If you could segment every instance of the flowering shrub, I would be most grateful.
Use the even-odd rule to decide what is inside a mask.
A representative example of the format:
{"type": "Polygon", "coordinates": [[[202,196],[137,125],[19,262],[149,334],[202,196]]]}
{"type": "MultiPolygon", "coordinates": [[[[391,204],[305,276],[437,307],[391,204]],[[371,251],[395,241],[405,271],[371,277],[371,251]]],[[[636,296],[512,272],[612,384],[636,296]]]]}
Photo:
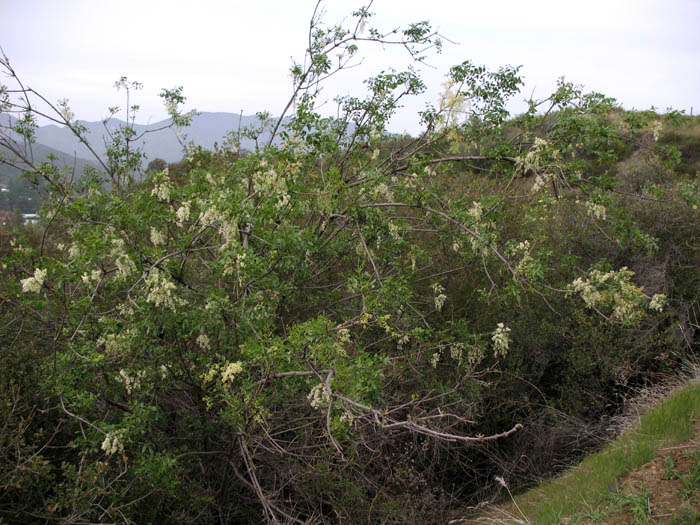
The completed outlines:
{"type": "MultiPolygon", "coordinates": [[[[389,137],[385,127],[402,97],[420,94],[425,88],[415,71],[381,73],[369,80],[367,98],[339,98],[340,119],[325,119],[315,111],[319,81],[336,71],[330,58],[340,52],[340,70],[353,63],[364,26],[371,41],[400,43],[418,60],[441,41],[426,22],[407,26],[398,40],[371,27],[371,12],[356,10],[350,26],[326,26],[314,15],[307,60],[293,65],[289,124],[260,119],[270,141],[255,153],[187,151],[182,172],[152,170],[141,183],[135,176],[143,159],[129,148],[134,132],[124,127],[100,165],[104,171],[76,178],[25,159],[26,168],[50,187],[38,229],[17,229],[2,259],[2,341],[17,352],[35,356],[37,399],[43,426],[32,437],[37,448],[25,444],[20,422],[16,464],[31,464],[37,478],[11,487],[15,516],[34,515],[36,503],[65,521],[179,521],[302,522],[321,516],[328,521],[436,522],[435,511],[457,504],[448,493],[471,490],[482,482],[464,475],[479,452],[465,444],[511,439],[529,410],[509,411],[493,377],[520,377],[537,382],[554,359],[569,359],[590,340],[589,326],[603,334],[668,315],[670,301],[660,286],[642,286],[628,266],[599,263],[611,253],[624,261],[624,249],[643,249],[653,258],[655,238],[634,221],[604,178],[586,179],[586,169],[615,149],[614,137],[632,132],[630,123],[608,117],[617,110],[612,101],[562,82],[549,100],[557,119],[538,113],[536,100],[525,114],[511,120],[504,106],[522,84],[516,67],[491,71],[464,61],[450,70],[442,99],[421,114],[425,132],[416,137],[389,137]],[[568,218],[602,232],[595,241],[606,248],[591,261],[582,237],[569,239],[568,218]],[[568,354],[558,338],[575,333],[577,347],[568,354]],[[545,337],[552,316],[567,327],[545,337]],[[38,327],[28,334],[25,320],[38,327]]],[[[14,99],[4,107],[28,115],[11,133],[31,139],[32,106],[14,99]]],[[[176,124],[187,121],[176,109],[183,100],[180,90],[165,91],[165,103],[176,124]]],[[[55,118],[84,138],[65,102],[55,118]]],[[[19,404],[24,383],[13,378],[5,398],[19,404]]],[[[140,87],[121,79],[120,90],[140,87]]],[[[13,79],[8,60],[1,63],[13,79]]]]}

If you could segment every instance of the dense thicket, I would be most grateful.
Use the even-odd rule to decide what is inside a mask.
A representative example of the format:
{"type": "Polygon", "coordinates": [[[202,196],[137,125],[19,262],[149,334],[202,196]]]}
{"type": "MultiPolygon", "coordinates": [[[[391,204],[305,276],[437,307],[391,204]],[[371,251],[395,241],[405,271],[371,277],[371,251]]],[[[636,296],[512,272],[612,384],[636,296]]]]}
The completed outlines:
{"type": "MultiPolygon", "coordinates": [[[[386,35],[365,27],[371,14],[360,9],[350,28],[324,27],[315,15],[305,62],[293,65],[292,123],[283,129],[261,114],[261,125],[285,140],[241,157],[233,146],[214,152],[191,149],[176,170],[152,171],[144,183],[133,177],[143,159],[129,145],[136,139],[128,126],[119,133],[100,171],[77,176],[31,161],[34,91],[3,89],[2,109],[22,118],[3,138],[23,160],[28,176],[48,188],[40,225],[3,231],[0,241],[1,376],[0,517],[11,522],[228,523],[289,522],[332,523],[442,523],[454,512],[495,493],[494,475],[519,488],[535,481],[601,442],[607,421],[628,389],[676,372],[697,351],[700,227],[695,151],[700,140],[698,121],[675,114],[624,112],[611,100],[561,81],[554,95],[512,118],[504,107],[520,86],[517,68],[489,71],[466,62],[451,69],[441,103],[422,112],[424,132],[416,137],[387,135],[384,127],[401,99],[425,89],[414,71],[381,73],[368,81],[369,96],[339,100],[341,119],[324,119],[313,110],[320,80],[336,70],[330,58],[341,52],[340,70],[355,56],[362,29],[371,41],[398,38],[417,59],[437,41],[426,22],[386,35]]],[[[178,109],[180,90],[163,92],[176,124],[187,124],[178,109]]],[[[65,103],[55,109],[55,119],[81,133],[65,103]]]]}

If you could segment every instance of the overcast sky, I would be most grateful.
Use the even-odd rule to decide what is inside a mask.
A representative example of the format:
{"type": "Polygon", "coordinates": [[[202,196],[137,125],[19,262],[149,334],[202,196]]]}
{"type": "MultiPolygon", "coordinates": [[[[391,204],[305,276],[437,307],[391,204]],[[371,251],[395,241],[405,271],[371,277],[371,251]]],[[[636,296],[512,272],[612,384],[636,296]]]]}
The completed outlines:
{"type": "MultiPolygon", "coordinates": [[[[0,45],[26,83],[53,101],[67,97],[78,119],[99,120],[107,115],[106,107],[124,103],[112,85],[122,74],[145,85],[136,102],[141,104],[140,123],[155,122],[166,117],[157,95],[163,87],[184,86],[188,109],[252,114],[263,109],[278,115],[291,94],[289,71],[292,57],[302,59],[315,0],[202,0],[198,2],[174,0],[0,0],[0,45]]],[[[430,90],[426,98],[409,106],[391,124],[392,131],[417,131],[416,113],[428,99],[436,102],[447,67],[467,59],[493,68],[503,65],[521,65],[526,85],[512,107],[515,112],[524,107],[520,102],[534,92],[535,98],[546,98],[559,76],[617,99],[625,108],[647,109],[651,106],[700,111],[700,0],[529,0],[429,0],[375,0],[372,7],[378,27],[389,29],[408,22],[429,19],[453,44],[446,43],[443,53],[430,61],[435,69],[421,67],[430,90]]],[[[327,100],[336,94],[362,93],[362,79],[387,67],[401,68],[407,64],[405,53],[368,46],[363,65],[338,78],[322,93],[327,100]]],[[[326,22],[337,23],[362,3],[345,0],[326,0],[326,22]]]]}

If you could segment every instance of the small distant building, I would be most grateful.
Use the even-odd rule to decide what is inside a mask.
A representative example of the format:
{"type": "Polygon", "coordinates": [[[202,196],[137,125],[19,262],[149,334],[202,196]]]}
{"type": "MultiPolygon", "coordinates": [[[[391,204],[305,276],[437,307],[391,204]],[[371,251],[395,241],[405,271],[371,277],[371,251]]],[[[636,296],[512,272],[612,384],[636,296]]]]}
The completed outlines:
{"type": "Polygon", "coordinates": [[[23,214],[23,218],[24,224],[34,224],[38,222],[39,220],[39,215],[35,213],[31,214],[23,214]]]}

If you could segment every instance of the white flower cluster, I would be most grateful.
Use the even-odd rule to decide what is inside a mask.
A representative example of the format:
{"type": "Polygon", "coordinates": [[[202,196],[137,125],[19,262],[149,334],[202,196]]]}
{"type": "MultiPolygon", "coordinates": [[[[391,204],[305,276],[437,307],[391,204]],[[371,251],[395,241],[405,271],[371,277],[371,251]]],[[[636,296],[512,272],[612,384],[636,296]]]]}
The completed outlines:
{"type": "Polygon", "coordinates": [[[340,415],[339,420],[340,422],[347,425],[352,425],[353,421],[354,421],[354,417],[352,413],[346,410],[340,415]]]}
{"type": "Polygon", "coordinates": [[[531,170],[535,172],[539,171],[543,164],[543,159],[549,152],[552,156],[556,156],[556,151],[550,151],[551,148],[548,142],[544,139],[540,137],[536,137],[531,148],[524,157],[519,158],[516,168],[524,173],[531,170]]]}
{"type": "Polygon", "coordinates": [[[68,99],[63,99],[59,100],[57,104],[59,109],[59,112],[66,122],[70,123],[74,122],[75,118],[75,113],[70,109],[68,99]]]}
{"type": "Polygon", "coordinates": [[[531,193],[537,193],[554,179],[554,174],[548,173],[537,173],[531,188],[531,193]]]}
{"type": "Polygon", "coordinates": [[[114,259],[118,269],[117,276],[119,279],[123,279],[136,272],[136,265],[132,259],[126,254],[124,240],[120,238],[116,238],[112,240],[112,249],[109,255],[114,259]]]}
{"type": "MultiPolygon", "coordinates": [[[[569,287],[571,291],[580,295],[588,307],[596,309],[603,308],[612,309],[612,318],[625,322],[634,322],[639,320],[644,313],[640,307],[646,298],[640,287],[631,282],[634,272],[623,266],[620,270],[604,272],[600,270],[592,270],[587,279],[580,277],[573,281],[569,287]]],[[[662,294],[655,294],[648,303],[650,309],[661,311],[666,300],[666,296],[662,294]]]]}
{"type": "Polygon", "coordinates": [[[150,240],[154,246],[160,246],[165,244],[166,240],[165,235],[154,227],[151,227],[150,234],[150,240]]]}
{"type": "Polygon", "coordinates": [[[667,297],[663,294],[654,294],[648,304],[648,307],[652,310],[654,310],[659,312],[663,311],[663,307],[664,307],[667,301],[667,297]]]}
{"type": "Polygon", "coordinates": [[[498,357],[499,355],[504,356],[508,351],[510,342],[511,342],[509,334],[512,330],[507,327],[502,322],[497,324],[496,330],[492,334],[492,340],[494,348],[494,356],[498,357]]]}
{"type": "Polygon", "coordinates": [[[151,196],[156,196],[160,200],[165,202],[169,202],[171,194],[174,188],[172,184],[167,180],[160,184],[156,184],[151,192],[151,196]]]}
{"type": "Polygon", "coordinates": [[[337,331],[337,338],[339,343],[343,344],[347,344],[350,340],[350,333],[349,329],[345,328],[342,328],[337,331]]]}
{"type": "Polygon", "coordinates": [[[373,197],[378,200],[384,200],[388,202],[394,202],[394,197],[393,193],[389,188],[385,182],[381,182],[373,188],[371,193],[373,197]]]}
{"type": "Polygon", "coordinates": [[[22,291],[25,293],[31,292],[35,293],[39,293],[44,282],[47,274],[47,270],[36,268],[33,276],[20,281],[22,285],[22,291]]]}
{"type": "Polygon", "coordinates": [[[222,369],[221,374],[221,378],[223,382],[229,382],[233,380],[235,376],[243,371],[243,366],[241,361],[227,363],[222,369]]]}
{"type": "Polygon", "coordinates": [[[215,204],[207,200],[199,202],[202,210],[197,221],[204,226],[211,226],[216,227],[221,222],[225,220],[225,217],[215,204]]]}
{"type": "Polygon", "coordinates": [[[442,128],[448,128],[457,126],[468,114],[471,108],[470,100],[461,92],[459,88],[455,88],[455,82],[450,79],[443,83],[444,91],[440,96],[440,113],[441,117],[440,122],[442,128]]]}
{"type": "Polygon", "coordinates": [[[393,221],[389,221],[389,223],[388,227],[390,236],[396,241],[402,240],[401,239],[401,237],[399,233],[399,228],[393,221]]]}
{"type": "Polygon", "coordinates": [[[105,438],[100,448],[108,454],[106,455],[111,455],[117,452],[124,453],[123,434],[122,430],[113,432],[107,433],[105,438]]]}
{"type": "Polygon", "coordinates": [[[119,372],[120,378],[126,389],[129,394],[140,389],[142,379],[146,376],[145,371],[142,370],[136,373],[136,375],[130,375],[126,370],[122,369],[119,372]]]}
{"type": "Polygon", "coordinates": [[[573,281],[570,287],[573,291],[580,294],[587,306],[592,308],[599,304],[602,299],[602,295],[598,290],[591,282],[590,280],[579,277],[573,281]]]}
{"type": "Polygon", "coordinates": [[[184,299],[179,298],[174,295],[176,289],[176,285],[167,279],[167,278],[158,268],[152,268],[146,279],[146,284],[148,288],[148,294],[145,301],[153,304],[158,307],[163,306],[174,311],[178,305],[183,305],[186,303],[184,299]]]}
{"type": "Polygon", "coordinates": [[[447,297],[444,293],[444,287],[438,283],[433,283],[432,287],[434,294],[434,302],[435,308],[438,312],[441,311],[447,298],[447,297]]]}
{"type": "Polygon", "coordinates": [[[475,236],[470,236],[469,240],[472,249],[475,253],[479,253],[485,256],[489,254],[489,242],[488,238],[493,230],[495,225],[492,221],[483,221],[484,214],[483,205],[479,202],[474,201],[466,214],[473,220],[469,226],[479,235],[480,239],[475,236]]]}
{"type": "Polygon", "coordinates": [[[652,124],[651,128],[653,139],[656,143],[658,140],[661,132],[663,128],[663,124],[659,121],[656,121],[652,124]]]}
{"type": "Polygon", "coordinates": [[[463,362],[464,354],[464,343],[455,343],[450,346],[450,355],[452,359],[456,361],[460,364],[463,362]]]}
{"type": "Polygon", "coordinates": [[[131,348],[131,341],[135,338],[136,332],[134,328],[130,328],[118,334],[111,333],[101,336],[97,341],[97,345],[100,346],[104,345],[106,354],[112,356],[118,356],[123,354],[131,348]]]}
{"type": "Polygon", "coordinates": [[[472,205],[467,213],[472,218],[474,222],[478,222],[481,220],[483,213],[483,208],[480,202],[473,201],[472,205]]]}
{"type": "Polygon", "coordinates": [[[86,272],[82,274],[81,279],[86,285],[91,285],[91,284],[99,281],[102,275],[102,271],[99,269],[95,269],[90,272],[90,275],[86,272]]]}
{"type": "Polygon", "coordinates": [[[605,206],[587,200],[586,204],[587,212],[590,217],[593,217],[599,220],[606,220],[606,210],[605,206]]]}
{"type": "MultiPolygon", "coordinates": [[[[286,180],[273,169],[269,169],[258,176],[255,180],[256,186],[262,190],[277,198],[276,207],[281,208],[285,206],[288,203],[290,198],[288,192],[286,180]]],[[[260,165],[264,167],[265,163],[260,165]]]]}
{"type": "Polygon", "coordinates": [[[197,337],[196,341],[199,347],[205,350],[209,350],[210,348],[210,342],[209,337],[205,334],[202,333],[197,337]]]}
{"type": "Polygon", "coordinates": [[[185,222],[189,219],[190,213],[190,206],[191,206],[189,201],[185,201],[181,205],[176,212],[177,226],[181,228],[183,227],[185,222]]]}
{"type": "Polygon", "coordinates": [[[482,346],[478,345],[474,345],[469,350],[467,359],[470,366],[474,366],[480,362],[484,357],[484,350],[482,346]]]}
{"type": "Polygon", "coordinates": [[[134,315],[134,310],[131,304],[127,303],[122,303],[117,306],[117,310],[122,317],[130,317],[134,315]]]}
{"type": "Polygon", "coordinates": [[[243,364],[240,360],[235,362],[228,362],[224,365],[219,364],[215,364],[206,372],[201,375],[202,378],[205,385],[214,380],[217,376],[221,376],[221,381],[225,383],[233,381],[236,375],[240,374],[243,370],[243,364]]]}
{"type": "Polygon", "coordinates": [[[515,267],[515,272],[520,275],[528,276],[533,268],[534,260],[530,253],[531,246],[528,240],[520,242],[516,245],[508,250],[511,255],[521,257],[518,263],[515,267]]]}
{"type": "Polygon", "coordinates": [[[327,406],[330,402],[330,396],[327,389],[324,384],[320,383],[313,387],[307,397],[309,401],[312,408],[319,410],[327,406]]]}
{"type": "Polygon", "coordinates": [[[224,239],[224,242],[220,249],[222,251],[237,244],[239,232],[238,227],[238,218],[230,214],[230,212],[224,212],[218,209],[216,205],[209,201],[200,201],[200,206],[203,211],[199,214],[198,222],[203,226],[207,226],[215,229],[221,233],[224,239]]]}

